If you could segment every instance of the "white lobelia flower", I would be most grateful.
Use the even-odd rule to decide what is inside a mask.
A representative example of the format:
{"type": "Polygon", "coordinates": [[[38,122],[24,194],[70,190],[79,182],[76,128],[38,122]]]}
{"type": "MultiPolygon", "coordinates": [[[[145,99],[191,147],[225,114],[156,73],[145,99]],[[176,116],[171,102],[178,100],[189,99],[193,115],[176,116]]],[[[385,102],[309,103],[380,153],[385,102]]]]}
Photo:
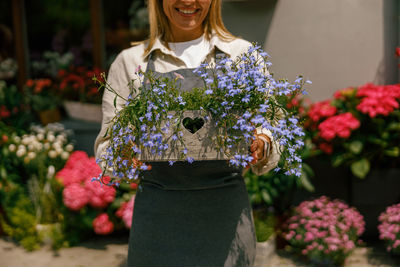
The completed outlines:
{"type": "Polygon", "coordinates": [[[68,159],[70,154],[68,152],[64,151],[61,153],[61,157],[63,160],[67,160],[68,159]]]}
{"type": "Polygon", "coordinates": [[[51,150],[48,152],[48,156],[51,158],[53,158],[57,157],[57,152],[53,150],[51,150]]]}
{"type": "Polygon", "coordinates": [[[16,147],[17,148],[15,144],[10,144],[9,147],[9,151],[12,152],[16,151],[16,147]]]}
{"type": "Polygon", "coordinates": [[[72,152],[74,148],[74,146],[72,144],[68,144],[69,145],[66,145],[65,149],[67,150],[65,151],[72,152]]]}

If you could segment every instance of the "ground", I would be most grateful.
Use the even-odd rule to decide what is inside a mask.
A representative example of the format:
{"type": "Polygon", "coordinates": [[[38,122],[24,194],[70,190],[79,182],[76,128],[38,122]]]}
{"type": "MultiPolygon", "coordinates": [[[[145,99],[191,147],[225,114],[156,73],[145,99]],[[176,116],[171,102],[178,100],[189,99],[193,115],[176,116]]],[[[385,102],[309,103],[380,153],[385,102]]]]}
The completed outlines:
{"type": "MultiPolygon", "coordinates": [[[[111,236],[109,237],[97,237],[82,243],[76,247],[60,249],[58,252],[54,252],[48,248],[43,248],[37,251],[27,252],[24,249],[5,237],[0,237],[0,262],[2,267],[42,267],[46,266],[59,267],[125,267],[128,247],[128,237],[121,237],[111,236]]],[[[347,259],[344,267],[391,267],[400,266],[400,257],[391,257],[379,244],[372,247],[367,247],[357,248],[355,252],[347,259]]],[[[298,266],[305,267],[311,266],[285,252],[280,251],[278,252],[273,252],[264,266],[253,266],[256,267],[294,267],[298,266]]]]}

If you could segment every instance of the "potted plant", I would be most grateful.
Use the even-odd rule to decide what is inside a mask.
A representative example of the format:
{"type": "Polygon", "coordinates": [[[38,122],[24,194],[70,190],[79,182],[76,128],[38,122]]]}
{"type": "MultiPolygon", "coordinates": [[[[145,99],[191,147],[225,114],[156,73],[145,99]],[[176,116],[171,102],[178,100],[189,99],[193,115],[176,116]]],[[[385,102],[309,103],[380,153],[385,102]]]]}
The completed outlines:
{"type": "Polygon", "coordinates": [[[337,91],[333,98],[313,104],[308,113],[308,119],[306,126],[312,137],[313,142],[331,162],[332,166],[347,166],[351,171],[351,203],[359,209],[365,217],[367,225],[366,235],[377,237],[376,230],[377,223],[376,219],[386,206],[396,203],[400,197],[400,171],[399,167],[400,161],[400,107],[400,84],[390,85],[375,85],[370,83],[357,87],[351,87],[337,91]]]}
{"type": "Polygon", "coordinates": [[[288,219],[284,236],[289,243],[291,250],[303,256],[313,264],[320,266],[331,266],[342,265],[346,258],[354,249],[359,242],[359,238],[363,232],[365,223],[361,214],[355,209],[350,207],[340,200],[331,200],[324,196],[311,201],[305,201],[295,208],[293,215],[288,219]]]}
{"type": "Polygon", "coordinates": [[[24,89],[25,94],[27,99],[27,102],[30,106],[32,110],[36,113],[39,118],[40,122],[44,125],[49,123],[61,121],[61,116],[59,108],[61,104],[60,99],[55,95],[53,83],[50,79],[29,79],[26,83],[24,89]]]}
{"type": "Polygon", "coordinates": [[[102,117],[101,106],[102,91],[98,89],[97,84],[93,81],[93,77],[97,77],[100,78],[100,70],[95,68],[95,69],[90,70],[84,67],[78,67],[72,66],[66,70],[60,70],[58,73],[58,78],[59,82],[57,90],[57,94],[62,98],[65,109],[69,117],[86,121],[101,122],[102,117]]]}

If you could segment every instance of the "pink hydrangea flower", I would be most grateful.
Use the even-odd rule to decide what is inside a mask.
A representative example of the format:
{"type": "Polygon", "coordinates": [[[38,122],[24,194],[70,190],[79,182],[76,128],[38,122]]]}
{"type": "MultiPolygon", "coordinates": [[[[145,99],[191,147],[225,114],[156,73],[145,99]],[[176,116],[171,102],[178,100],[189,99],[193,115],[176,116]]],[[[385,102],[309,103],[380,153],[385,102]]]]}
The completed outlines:
{"type": "Polygon", "coordinates": [[[85,206],[88,202],[89,200],[89,196],[85,188],[80,185],[81,184],[73,184],[69,185],[63,189],[63,201],[64,205],[70,209],[75,211],[79,210],[85,206]]]}
{"type": "Polygon", "coordinates": [[[111,233],[112,231],[113,233],[114,226],[112,222],[110,221],[108,216],[107,213],[103,213],[99,215],[93,220],[93,224],[94,232],[97,234],[102,235],[106,235],[111,233]]]}
{"type": "Polygon", "coordinates": [[[378,227],[379,233],[380,233],[379,238],[385,241],[387,250],[400,255],[400,203],[387,207],[385,211],[380,214],[379,218],[380,224],[378,227]]]}
{"type": "Polygon", "coordinates": [[[124,223],[127,228],[131,228],[132,220],[134,205],[135,196],[134,194],[128,202],[124,202],[116,212],[116,216],[120,218],[124,221],[124,223]]]}

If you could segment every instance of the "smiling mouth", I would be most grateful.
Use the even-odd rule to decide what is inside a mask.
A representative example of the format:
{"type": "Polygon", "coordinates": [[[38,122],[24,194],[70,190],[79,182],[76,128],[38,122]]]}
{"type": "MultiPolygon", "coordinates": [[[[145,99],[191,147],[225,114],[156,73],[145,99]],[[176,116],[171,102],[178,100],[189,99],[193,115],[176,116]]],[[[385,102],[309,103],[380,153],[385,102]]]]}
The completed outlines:
{"type": "Polygon", "coordinates": [[[176,10],[182,14],[187,15],[192,15],[198,12],[201,9],[185,9],[175,8],[176,10]]]}

